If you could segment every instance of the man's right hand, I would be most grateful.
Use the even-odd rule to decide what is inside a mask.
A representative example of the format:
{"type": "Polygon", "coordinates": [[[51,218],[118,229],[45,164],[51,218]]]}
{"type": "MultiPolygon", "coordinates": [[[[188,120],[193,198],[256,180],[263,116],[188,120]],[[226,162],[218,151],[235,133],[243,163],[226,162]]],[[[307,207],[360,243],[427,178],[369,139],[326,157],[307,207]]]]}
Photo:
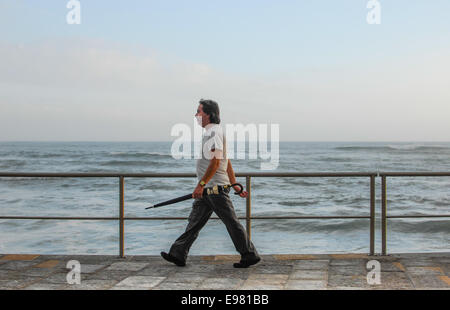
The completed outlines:
{"type": "Polygon", "coordinates": [[[194,199],[198,199],[202,198],[204,187],[199,184],[198,184],[194,190],[193,194],[192,192],[192,196],[194,199]]]}

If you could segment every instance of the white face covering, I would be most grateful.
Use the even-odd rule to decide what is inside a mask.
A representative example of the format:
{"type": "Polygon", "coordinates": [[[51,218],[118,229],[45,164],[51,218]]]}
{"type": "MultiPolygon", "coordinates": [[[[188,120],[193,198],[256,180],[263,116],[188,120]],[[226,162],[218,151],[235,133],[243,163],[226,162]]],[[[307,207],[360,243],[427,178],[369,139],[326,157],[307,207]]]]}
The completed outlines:
{"type": "Polygon", "coordinates": [[[198,124],[201,126],[202,126],[202,116],[195,116],[196,119],[198,124]]]}

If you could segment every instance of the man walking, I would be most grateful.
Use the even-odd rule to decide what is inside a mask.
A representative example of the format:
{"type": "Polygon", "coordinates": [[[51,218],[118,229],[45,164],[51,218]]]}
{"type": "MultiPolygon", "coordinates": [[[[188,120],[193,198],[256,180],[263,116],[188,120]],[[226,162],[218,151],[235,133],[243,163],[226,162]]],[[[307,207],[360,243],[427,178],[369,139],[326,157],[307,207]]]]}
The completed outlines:
{"type": "MultiPolygon", "coordinates": [[[[195,198],[187,227],[185,231],[171,246],[169,253],[161,252],[161,256],[166,260],[180,266],[185,266],[188,253],[191,246],[198,236],[200,231],[209,219],[214,211],[225,225],[237,251],[242,255],[239,263],[233,263],[235,268],[246,268],[259,262],[260,258],[253,244],[249,239],[243,227],[236,216],[232,202],[228,195],[230,188],[225,188],[221,186],[236,183],[234,172],[231,163],[226,154],[226,139],[220,126],[220,116],[218,104],[211,100],[201,99],[195,115],[200,125],[206,129],[202,139],[202,158],[197,160],[196,174],[199,181],[192,195],[195,198]],[[218,185],[218,192],[207,195],[203,195],[204,188],[211,188],[218,185]]],[[[244,198],[248,196],[248,192],[244,191],[239,195],[244,198]]],[[[234,191],[238,191],[237,185],[234,191]]]]}

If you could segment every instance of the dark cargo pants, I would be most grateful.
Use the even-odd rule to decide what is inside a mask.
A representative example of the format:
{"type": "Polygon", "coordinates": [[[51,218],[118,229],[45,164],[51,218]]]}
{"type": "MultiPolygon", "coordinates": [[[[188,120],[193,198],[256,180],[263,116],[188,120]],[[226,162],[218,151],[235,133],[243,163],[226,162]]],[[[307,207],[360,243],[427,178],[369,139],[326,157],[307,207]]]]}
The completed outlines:
{"type": "Polygon", "coordinates": [[[212,213],[215,212],[225,225],[237,251],[241,254],[242,258],[260,257],[259,256],[253,244],[249,239],[244,228],[240,223],[235,213],[232,202],[228,194],[230,190],[229,188],[218,194],[203,195],[201,199],[194,199],[192,210],[189,217],[189,221],[185,231],[171,246],[169,254],[176,257],[182,261],[186,261],[189,250],[191,246],[198,236],[200,231],[208,221],[212,213]]]}

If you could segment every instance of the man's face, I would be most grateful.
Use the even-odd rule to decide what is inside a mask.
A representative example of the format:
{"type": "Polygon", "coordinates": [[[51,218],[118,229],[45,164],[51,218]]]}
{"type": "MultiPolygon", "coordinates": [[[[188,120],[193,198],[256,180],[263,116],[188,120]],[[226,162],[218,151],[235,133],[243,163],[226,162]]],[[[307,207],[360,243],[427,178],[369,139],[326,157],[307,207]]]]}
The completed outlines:
{"type": "Polygon", "coordinates": [[[201,104],[200,103],[197,109],[197,113],[195,115],[200,126],[205,127],[208,123],[209,125],[209,115],[204,112],[203,111],[203,105],[201,104]]]}

